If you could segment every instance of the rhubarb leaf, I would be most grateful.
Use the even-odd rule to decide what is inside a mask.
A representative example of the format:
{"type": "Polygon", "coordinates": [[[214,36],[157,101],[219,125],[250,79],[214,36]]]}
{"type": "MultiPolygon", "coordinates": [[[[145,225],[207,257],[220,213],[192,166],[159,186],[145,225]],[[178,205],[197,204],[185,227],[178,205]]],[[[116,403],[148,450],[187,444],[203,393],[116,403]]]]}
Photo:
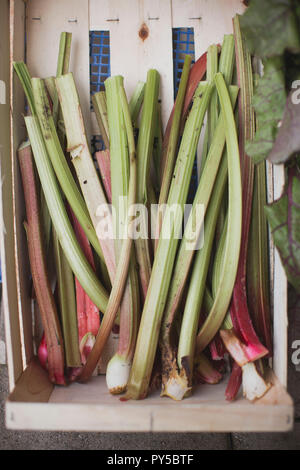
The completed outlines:
{"type": "Polygon", "coordinates": [[[294,166],[288,169],[287,182],[285,189],[281,197],[276,201],[265,207],[266,214],[270,225],[274,242],[278,250],[287,275],[288,280],[300,294],[300,233],[299,229],[300,225],[300,173],[297,166],[294,166]]]}
{"type": "Polygon", "coordinates": [[[253,97],[252,103],[256,113],[258,124],[258,129],[253,140],[246,142],[246,151],[248,155],[252,157],[256,164],[269,156],[268,155],[274,144],[278,130],[278,124],[282,117],[286,99],[284,67],[282,58],[276,57],[266,61],[264,65],[264,75],[259,81],[253,97]]]}
{"type": "Polygon", "coordinates": [[[242,32],[246,39],[250,52],[262,58],[266,58],[274,56],[282,55],[284,51],[298,52],[300,49],[300,41],[297,14],[296,2],[293,0],[251,0],[250,5],[244,14],[240,17],[240,24],[242,32]]]}
{"type": "Polygon", "coordinates": [[[271,162],[276,164],[286,162],[292,155],[292,154],[300,150],[300,135],[299,131],[300,127],[300,100],[296,97],[299,93],[292,90],[289,94],[287,99],[281,124],[273,147],[268,157],[271,162]]]}

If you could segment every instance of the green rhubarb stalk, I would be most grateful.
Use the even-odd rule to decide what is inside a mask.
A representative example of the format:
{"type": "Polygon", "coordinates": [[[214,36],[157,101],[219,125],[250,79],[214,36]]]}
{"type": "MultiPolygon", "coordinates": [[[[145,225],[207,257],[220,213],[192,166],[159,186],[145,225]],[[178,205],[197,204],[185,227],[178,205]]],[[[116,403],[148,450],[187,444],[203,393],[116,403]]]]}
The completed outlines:
{"type": "MultiPolygon", "coordinates": [[[[129,178],[128,191],[127,207],[124,225],[124,237],[118,259],[118,263],[114,280],[108,303],[107,309],[97,335],[95,343],[89,355],[81,373],[79,381],[86,382],[91,376],[98,362],[110,332],[114,323],[116,314],[122,299],[129,269],[132,249],[133,231],[133,225],[131,220],[130,211],[131,206],[135,204],[136,198],[137,176],[135,149],[133,133],[131,123],[128,114],[129,112],[124,90],[120,81],[118,93],[122,96],[120,100],[123,111],[129,150],[130,174],[129,178]]],[[[122,379],[127,383],[127,369],[124,365],[123,358],[119,361],[118,358],[113,361],[109,372],[110,378],[116,374],[117,385],[122,379]],[[125,372],[121,369],[125,369],[125,372]]],[[[134,331],[137,327],[133,316],[132,321],[130,326],[132,338],[134,335],[134,331]]],[[[127,343],[133,350],[134,344],[129,342],[127,343]]],[[[112,380],[113,390],[116,386],[112,380]]],[[[127,354],[131,355],[133,351],[128,351],[127,354]]]]}
{"type": "Polygon", "coordinates": [[[14,69],[21,83],[27,99],[32,115],[36,115],[34,101],[31,83],[31,79],[27,66],[24,62],[14,62],[14,69]]]}
{"type": "Polygon", "coordinates": [[[129,110],[132,121],[134,128],[137,126],[137,122],[140,111],[143,103],[145,91],[145,83],[139,80],[129,102],[129,110]]]}
{"type": "MultiPolygon", "coordinates": [[[[199,309],[190,314],[190,298],[187,303],[182,322],[178,352],[178,365],[180,370],[177,374],[178,369],[175,356],[170,343],[170,336],[172,324],[182,296],[184,288],[199,239],[203,223],[212,192],[215,193],[212,197],[213,209],[209,210],[208,225],[208,230],[205,229],[205,236],[212,235],[215,224],[215,217],[218,212],[226,181],[226,160],[221,158],[225,144],[225,134],[222,114],[219,118],[197,191],[194,199],[193,206],[186,225],[184,235],[181,243],[172,277],[172,281],[165,310],[162,328],[163,383],[163,394],[175,399],[180,400],[190,389],[192,381],[192,369],[196,334],[199,321],[199,309]],[[200,220],[196,219],[199,206],[202,211],[198,216],[200,220]],[[222,167],[218,173],[219,165],[222,160],[222,167]]],[[[202,248],[202,273],[197,272],[197,277],[201,279],[202,285],[199,290],[203,293],[212,243],[212,237],[205,241],[205,248],[202,248]]],[[[232,106],[234,106],[238,95],[238,87],[231,87],[232,106]]]]}
{"type": "Polygon", "coordinates": [[[98,237],[111,281],[113,280],[116,267],[113,241],[109,233],[104,233],[100,218],[102,209],[108,229],[112,228],[112,222],[111,215],[102,186],[98,177],[89,148],[85,131],[83,119],[78,95],[72,73],[69,73],[56,78],[56,85],[58,93],[66,130],[67,142],[67,147],[71,157],[91,220],[98,237]]]}
{"type": "MultiPolygon", "coordinates": [[[[168,143],[164,150],[167,154],[162,156],[165,162],[164,170],[162,180],[159,197],[159,207],[167,202],[170,185],[174,169],[177,154],[177,150],[182,111],[184,102],[187,84],[189,76],[191,61],[191,56],[187,55],[186,54],[183,67],[178,91],[175,103],[173,118],[168,143]]],[[[156,249],[157,246],[161,229],[163,217],[162,211],[158,211],[158,218],[156,227],[157,231],[156,236],[156,249]]]]}
{"type": "Polygon", "coordinates": [[[60,38],[59,50],[57,66],[56,75],[57,77],[64,74],[68,73],[69,69],[70,57],[71,49],[72,33],[66,32],[62,32],[60,38]]]}
{"type": "Polygon", "coordinates": [[[240,255],[236,280],[233,292],[231,314],[233,323],[236,330],[245,344],[247,348],[252,361],[260,358],[268,354],[268,350],[261,343],[254,329],[249,313],[247,301],[247,287],[246,283],[247,265],[247,253],[253,194],[253,186],[254,166],[250,157],[245,154],[245,141],[254,137],[255,128],[254,111],[251,105],[251,99],[253,95],[253,83],[251,57],[246,45],[245,40],[241,34],[239,23],[239,15],[236,15],[233,20],[233,25],[235,38],[236,50],[237,73],[238,83],[241,89],[239,100],[239,136],[240,158],[242,173],[243,196],[242,207],[243,212],[242,227],[242,236],[243,242],[240,255]]]}
{"type": "Polygon", "coordinates": [[[47,149],[55,172],[61,187],[70,205],[87,236],[101,260],[105,259],[89,214],[88,209],[74,179],[62,149],[54,121],[49,108],[47,97],[43,80],[33,77],[32,82],[37,114],[47,149]]]}
{"type": "MultiPolygon", "coordinates": [[[[159,88],[159,82],[160,78],[157,70],[149,70],[147,76],[143,106],[137,145],[137,203],[146,206],[148,198],[147,195],[147,189],[148,177],[153,146],[159,88]]],[[[149,249],[148,231],[144,230],[148,226],[145,211],[141,211],[141,225],[142,229],[145,233],[140,237],[135,240],[135,246],[142,292],[145,300],[151,273],[151,261],[149,249]]]]}
{"type": "MultiPolygon", "coordinates": [[[[59,52],[58,57],[57,67],[56,74],[56,78],[69,72],[69,67],[71,50],[72,34],[67,32],[62,32],[60,36],[59,52]]],[[[59,139],[62,145],[63,149],[65,149],[66,140],[65,139],[65,132],[62,113],[57,94],[57,92],[55,93],[54,108],[54,112],[58,111],[57,112],[57,131],[59,139]]]]}
{"type": "Polygon", "coordinates": [[[154,134],[153,159],[153,163],[155,176],[155,189],[159,194],[161,184],[161,180],[162,176],[160,173],[161,167],[162,152],[163,144],[163,130],[161,110],[161,102],[159,101],[157,105],[157,113],[155,129],[154,134]]]}
{"type": "MultiPolygon", "coordinates": [[[[219,72],[222,73],[225,81],[228,86],[232,83],[234,67],[235,63],[235,48],[234,37],[231,33],[230,35],[224,35],[220,56],[219,63],[219,72]]],[[[222,231],[227,211],[227,198],[224,198],[221,206],[216,229],[216,241],[220,238],[222,231]]]]}
{"type": "MultiPolygon", "coordinates": [[[[115,394],[124,392],[127,385],[135,347],[138,326],[139,314],[139,288],[137,275],[134,262],[134,252],[132,252],[129,270],[129,275],[120,308],[120,319],[119,340],[117,353],[112,358],[107,365],[106,380],[110,392],[115,394]]],[[[125,92],[124,87],[120,85],[119,90],[119,98],[121,105],[123,114],[123,118],[127,136],[130,167],[130,174],[136,171],[135,152],[135,143],[132,122],[125,92]]],[[[127,161],[121,163],[118,167],[112,165],[111,172],[112,179],[114,179],[114,173],[122,171],[124,166],[128,165],[127,161]]],[[[128,207],[136,201],[132,199],[128,203],[128,207]]],[[[125,196],[131,196],[127,194],[130,189],[126,191],[125,196]]],[[[130,183],[136,185],[136,181],[130,183]]],[[[133,198],[133,192],[131,197],[133,198]]]]}
{"type": "Polygon", "coordinates": [[[196,92],[193,105],[185,126],[168,198],[168,204],[171,209],[175,206],[175,213],[173,218],[164,217],[162,230],[152,270],[149,287],[145,301],[138,336],[126,397],[133,399],[145,398],[147,394],[157,347],[161,322],[166,301],[178,244],[178,237],[180,233],[183,217],[183,207],[186,202],[196,149],[203,121],[209,102],[213,85],[208,85],[203,93],[203,87],[196,92]]]}
{"type": "MultiPolygon", "coordinates": [[[[204,136],[203,148],[201,157],[200,172],[201,173],[205,163],[206,158],[212,139],[215,127],[217,122],[218,112],[218,99],[217,94],[215,89],[214,91],[211,100],[207,115],[207,121],[206,128],[204,136]]],[[[208,83],[213,83],[215,74],[218,72],[218,46],[214,44],[209,46],[207,52],[207,62],[206,79],[208,83]]]]}
{"type": "MultiPolygon", "coordinates": [[[[72,271],[60,245],[55,229],[52,229],[53,248],[56,270],[59,302],[63,333],[65,350],[66,364],[69,367],[76,367],[81,365],[81,360],[79,347],[76,306],[75,287],[75,283],[72,271]]],[[[68,72],[70,56],[71,42],[72,33],[61,33],[57,70],[57,76],[68,72]]],[[[58,98],[55,86],[55,80],[48,81],[48,85],[51,89],[50,94],[53,106],[53,120],[56,126],[59,119],[61,121],[61,111],[59,105],[58,98]]],[[[37,110],[38,118],[41,114],[40,106],[37,106],[37,110]]],[[[61,132],[60,141],[63,142],[65,136],[61,132]]],[[[35,87],[33,90],[35,98],[35,87]]],[[[40,101],[37,98],[36,103],[40,101]]]]}
{"type": "MultiPolygon", "coordinates": [[[[122,242],[126,211],[122,210],[123,201],[128,198],[130,171],[130,156],[127,151],[135,152],[135,147],[132,146],[131,122],[131,118],[128,119],[128,109],[127,100],[124,94],[123,77],[119,76],[114,76],[109,78],[105,81],[110,138],[111,180],[112,202],[115,214],[114,228],[115,240],[115,251],[116,259],[118,259],[122,248],[122,242]],[[131,143],[131,149],[128,148],[128,143],[131,143]],[[131,136],[128,142],[128,135],[131,136]]],[[[139,289],[137,276],[134,250],[132,250],[128,281],[126,287],[120,308],[120,329],[117,355],[112,360],[108,366],[107,383],[109,388],[112,393],[119,393],[123,391],[127,384],[128,375],[130,370],[132,357],[132,344],[135,344],[137,323],[137,316],[139,313],[139,289]],[[114,368],[119,366],[120,361],[123,361],[124,366],[123,370],[124,374],[114,375],[114,368]],[[114,380],[109,379],[114,376],[114,380]],[[119,384],[116,379],[120,380],[119,384]]]]}
{"type": "Polygon", "coordinates": [[[108,299],[107,293],[101,284],[85,257],[76,238],[74,231],[67,215],[55,174],[52,167],[43,138],[38,119],[36,116],[25,117],[25,122],[39,176],[53,225],[55,229],[65,255],[68,260],[73,272],[88,295],[101,311],[105,313],[108,299]]]}
{"type": "MultiPolygon", "coordinates": [[[[91,243],[101,259],[104,259],[95,230],[93,229],[90,218],[87,211],[86,205],[79,191],[71,173],[62,150],[56,130],[55,124],[49,108],[49,102],[42,79],[35,78],[29,82],[28,88],[24,89],[25,93],[31,96],[34,104],[33,110],[33,115],[37,115],[36,106],[38,107],[39,120],[45,141],[53,167],[63,190],[65,195],[91,243]],[[36,104],[33,100],[35,94],[36,104]]],[[[19,75],[25,69],[20,62],[18,65],[19,75]]],[[[26,82],[23,78],[22,83],[26,82]]]]}
{"type": "Polygon", "coordinates": [[[69,367],[76,367],[81,365],[81,361],[79,347],[77,321],[76,309],[75,288],[73,273],[61,247],[55,231],[53,231],[53,245],[56,269],[60,309],[64,342],[65,349],[66,365],[69,367]]]}
{"type": "MultiPolygon", "coordinates": [[[[217,124],[218,114],[218,98],[216,90],[213,91],[208,111],[208,149],[212,141],[215,129],[217,124]]],[[[213,82],[215,75],[218,71],[218,46],[214,44],[208,47],[207,56],[207,82],[213,82]]]]}
{"type": "Polygon", "coordinates": [[[238,142],[233,111],[231,106],[230,99],[224,79],[221,73],[217,73],[215,77],[215,81],[220,102],[222,114],[224,121],[228,161],[228,223],[224,261],[221,277],[213,306],[198,335],[196,345],[198,351],[202,351],[210,342],[213,338],[222,324],[228,308],[232,294],[237,270],[241,240],[242,210],[242,200],[241,177],[238,142]]]}
{"type": "Polygon", "coordinates": [[[64,368],[64,347],[57,309],[47,273],[46,260],[46,254],[44,249],[43,236],[40,220],[39,202],[37,184],[33,159],[30,144],[26,141],[18,150],[18,157],[20,165],[25,200],[27,221],[24,225],[26,229],[30,266],[38,305],[41,316],[47,347],[48,371],[49,377],[51,382],[65,385],[64,368]]]}
{"type": "Polygon", "coordinates": [[[104,144],[106,149],[109,149],[109,131],[108,126],[107,111],[106,96],[104,90],[96,93],[92,96],[92,100],[93,106],[96,116],[97,121],[104,144]]]}
{"type": "Polygon", "coordinates": [[[270,311],[269,275],[268,244],[268,230],[264,207],[267,202],[266,187],[266,173],[265,162],[261,162],[255,166],[255,170],[253,196],[252,217],[250,229],[247,268],[247,288],[249,308],[255,328],[262,342],[267,348],[271,356],[272,354],[271,318],[270,311]]]}

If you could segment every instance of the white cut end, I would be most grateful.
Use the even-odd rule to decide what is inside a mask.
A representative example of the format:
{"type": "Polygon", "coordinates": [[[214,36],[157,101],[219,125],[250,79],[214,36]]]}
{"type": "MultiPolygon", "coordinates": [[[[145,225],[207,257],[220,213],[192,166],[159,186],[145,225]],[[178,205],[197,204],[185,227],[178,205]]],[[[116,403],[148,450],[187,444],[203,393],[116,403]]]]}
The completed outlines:
{"type": "Polygon", "coordinates": [[[126,360],[121,355],[115,354],[111,359],[107,365],[106,374],[106,381],[108,389],[111,394],[118,394],[123,393],[126,389],[129,377],[131,366],[131,361],[126,360]]]}
{"type": "Polygon", "coordinates": [[[165,385],[163,390],[161,394],[161,396],[167,396],[177,401],[178,401],[182,400],[187,393],[188,392],[190,392],[191,388],[192,387],[188,387],[187,381],[185,377],[182,377],[176,373],[175,376],[170,377],[165,385]]]}
{"type": "Polygon", "coordinates": [[[242,376],[243,394],[248,400],[252,401],[263,396],[267,392],[271,386],[270,384],[267,384],[257,371],[254,362],[249,362],[242,367],[242,376]]]}

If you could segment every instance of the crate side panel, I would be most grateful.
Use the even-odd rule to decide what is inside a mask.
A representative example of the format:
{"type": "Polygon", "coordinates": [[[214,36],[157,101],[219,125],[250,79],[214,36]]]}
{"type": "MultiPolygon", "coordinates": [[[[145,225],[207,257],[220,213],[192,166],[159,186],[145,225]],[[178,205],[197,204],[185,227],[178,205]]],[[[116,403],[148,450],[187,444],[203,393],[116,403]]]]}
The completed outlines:
{"type": "MultiPolygon", "coordinates": [[[[17,155],[17,150],[19,146],[26,138],[26,133],[23,115],[25,107],[24,93],[18,78],[14,72],[11,65],[11,145],[12,179],[12,188],[14,219],[14,229],[16,276],[18,291],[18,300],[20,324],[23,361],[23,368],[30,362],[33,355],[32,318],[30,292],[31,288],[30,273],[30,266],[28,256],[26,236],[23,223],[26,218],[23,190],[17,155]]],[[[25,15],[24,2],[21,0],[14,0],[11,15],[11,63],[14,61],[23,61],[25,57],[25,15]]]]}
{"type": "Polygon", "coordinates": [[[10,19],[9,1],[1,2],[0,27],[0,78],[1,82],[0,127],[0,152],[1,156],[0,163],[1,196],[0,211],[1,224],[0,237],[2,276],[3,281],[2,296],[4,311],[6,339],[7,359],[9,370],[9,388],[13,388],[23,369],[17,297],[17,287],[14,264],[15,255],[14,248],[14,231],[13,212],[12,189],[12,173],[10,157],[10,83],[9,31],[10,19]]]}
{"type": "MultiPolygon", "coordinates": [[[[274,371],[278,378],[285,387],[287,384],[287,362],[288,340],[288,324],[287,309],[288,305],[287,300],[288,292],[287,287],[287,278],[277,249],[275,247],[274,252],[274,270],[273,311],[274,344],[273,365],[274,371]]],[[[285,180],[284,169],[284,165],[274,165],[273,169],[274,181],[274,200],[278,199],[281,196],[285,180]]]]}

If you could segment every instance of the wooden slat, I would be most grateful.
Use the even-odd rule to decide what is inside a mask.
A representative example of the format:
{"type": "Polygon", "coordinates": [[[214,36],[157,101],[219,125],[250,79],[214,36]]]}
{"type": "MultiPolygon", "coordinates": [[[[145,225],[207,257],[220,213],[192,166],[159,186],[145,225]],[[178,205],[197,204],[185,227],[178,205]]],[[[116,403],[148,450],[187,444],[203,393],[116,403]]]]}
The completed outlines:
{"type": "Polygon", "coordinates": [[[72,33],[72,46],[70,64],[70,69],[73,73],[78,90],[85,123],[87,135],[90,135],[90,117],[89,64],[89,0],[60,0],[59,2],[54,0],[28,0],[27,5],[27,62],[30,72],[33,76],[44,77],[55,76],[59,45],[60,33],[66,31],[72,33]]]}
{"type": "Polygon", "coordinates": [[[2,91],[5,86],[5,96],[2,96],[0,107],[0,158],[0,189],[1,193],[0,206],[0,235],[1,263],[3,280],[2,293],[2,298],[4,310],[7,356],[7,361],[9,369],[9,386],[11,390],[14,386],[23,369],[17,297],[17,287],[14,263],[15,258],[14,247],[14,231],[12,191],[12,173],[10,157],[10,86],[9,65],[10,61],[9,52],[9,27],[10,23],[9,8],[9,2],[6,0],[1,2],[0,25],[0,80],[2,80],[2,91]]]}
{"type": "MultiPolygon", "coordinates": [[[[48,403],[21,403],[27,395],[21,394],[25,381],[19,384],[18,396],[19,402],[12,402],[11,398],[6,404],[6,412],[7,426],[12,429],[68,430],[87,431],[146,431],[161,432],[174,431],[181,432],[220,431],[224,432],[233,431],[285,431],[291,429],[293,422],[293,412],[292,401],[281,385],[277,382],[263,399],[254,404],[241,398],[232,403],[226,402],[224,396],[226,382],[215,385],[203,385],[198,387],[193,396],[180,402],[174,402],[167,398],[161,398],[158,392],[152,395],[145,400],[121,402],[118,397],[110,395],[107,389],[104,377],[95,377],[87,384],[79,384],[75,383],[68,387],[55,387],[48,403]]],[[[33,387],[34,376],[32,371],[30,386],[33,387]]],[[[26,391],[28,394],[28,381],[26,391]]]]}
{"type": "Polygon", "coordinates": [[[242,13],[245,7],[240,0],[228,0],[225,2],[218,0],[172,0],[172,23],[174,28],[179,27],[194,27],[195,55],[196,59],[200,57],[207,49],[210,44],[222,43],[224,34],[232,33],[232,18],[237,13],[242,13]]]}
{"type": "MultiPolygon", "coordinates": [[[[237,13],[242,13],[245,8],[240,0],[231,0],[224,2],[217,0],[172,0],[172,28],[183,28],[192,27],[194,31],[195,57],[196,61],[206,50],[210,44],[222,44],[223,38],[225,34],[229,34],[233,32],[232,21],[233,16],[237,13]]],[[[206,123],[206,119],[199,140],[197,155],[198,159],[198,169],[200,169],[200,164],[206,123]]]]}
{"type": "MultiPolygon", "coordinates": [[[[287,333],[288,323],[287,310],[288,306],[287,301],[287,280],[284,269],[281,262],[279,254],[275,247],[274,254],[274,279],[273,302],[273,318],[274,340],[273,369],[275,373],[282,384],[286,386],[287,384],[287,350],[288,352],[287,333]]],[[[273,169],[274,183],[274,199],[276,200],[281,196],[285,180],[284,169],[284,165],[274,165],[273,169]]]]}
{"type": "Polygon", "coordinates": [[[11,75],[10,79],[11,85],[11,153],[12,175],[12,191],[14,222],[15,260],[19,315],[21,339],[23,362],[23,368],[29,363],[33,355],[32,327],[31,303],[28,295],[30,288],[30,270],[27,249],[27,241],[23,223],[26,217],[22,184],[17,157],[17,150],[19,146],[26,137],[25,127],[23,118],[25,103],[23,90],[17,77],[13,72],[12,61],[24,61],[25,51],[25,46],[24,42],[25,34],[25,10],[23,0],[14,0],[11,15],[11,29],[10,34],[11,38],[11,51],[10,55],[11,65],[11,75]]]}
{"type": "Polygon", "coordinates": [[[157,69],[160,74],[161,81],[160,94],[163,104],[162,120],[165,127],[173,104],[173,71],[172,48],[171,13],[171,0],[125,0],[121,2],[116,0],[102,0],[100,9],[98,0],[90,0],[90,29],[95,30],[110,30],[110,51],[111,75],[119,74],[125,77],[124,84],[129,99],[133,92],[138,80],[146,81],[147,71],[151,68],[157,69]],[[144,39],[139,36],[143,23],[146,31],[144,39]]]}

